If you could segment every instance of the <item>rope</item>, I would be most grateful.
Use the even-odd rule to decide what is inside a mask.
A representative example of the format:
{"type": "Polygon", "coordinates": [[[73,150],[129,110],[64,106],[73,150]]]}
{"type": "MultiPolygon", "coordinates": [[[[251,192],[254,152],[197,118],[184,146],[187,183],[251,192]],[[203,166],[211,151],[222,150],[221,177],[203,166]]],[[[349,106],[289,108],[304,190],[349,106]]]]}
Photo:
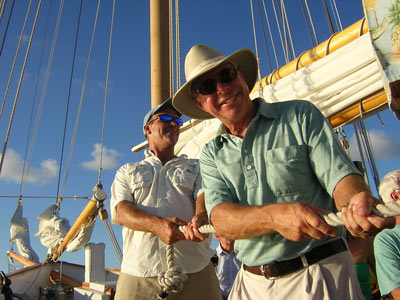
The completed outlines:
{"type": "MultiPolygon", "coordinates": [[[[263,39],[266,50],[268,60],[270,69],[269,73],[270,72],[272,72],[272,64],[270,55],[268,47],[267,41],[264,24],[262,20],[262,17],[260,7],[259,0],[256,0],[257,8],[259,17],[262,30],[263,35],[263,39]]],[[[260,76],[261,78],[261,75],[260,76]]]]}
{"type": "Polygon", "coordinates": [[[280,26],[280,22],[278,21],[278,17],[276,9],[274,0],[271,0],[274,12],[275,20],[278,30],[281,43],[281,45],[283,53],[285,60],[286,63],[289,63],[289,59],[286,47],[285,46],[283,41],[282,34],[280,26]]]}
{"type": "Polygon", "coordinates": [[[31,7],[32,3],[32,0],[30,0],[25,17],[22,29],[19,38],[13,61],[11,68],[10,73],[6,87],[3,98],[2,103],[0,110],[0,119],[1,119],[9,89],[11,81],[14,71],[17,59],[24,34],[27,22],[31,7]]]}
{"type": "Polygon", "coordinates": [[[164,299],[172,292],[176,293],[183,289],[183,282],[187,280],[187,275],[181,272],[181,270],[175,265],[173,261],[174,255],[174,245],[167,245],[166,249],[167,267],[166,271],[159,274],[158,278],[158,282],[163,290],[158,296],[157,299],[164,299]]]}
{"type": "Polygon", "coordinates": [[[106,78],[105,87],[104,104],[103,113],[102,125],[101,134],[101,145],[100,150],[99,169],[98,180],[98,184],[101,184],[101,180],[102,162],[103,158],[104,138],[105,119],[106,115],[107,99],[109,80],[110,61],[111,53],[112,40],[113,32],[114,19],[115,11],[115,0],[113,0],[112,15],[110,29],[109,47],[108,51],[107,64],[106,78]]]}
{"type": "MultiPolygon", "coordinates": [[[[284,28],[286,32],[286,27],[287,29],[287,35],[289,38],[290,45],[292,52],[292,58],[293,60],[296,56],[291,32],[290,28],[287,14],[285,5],[283,0],[281,0],[282,22],[285,22],[282,24],[286,26],[284,28]]],[[[286,38],[286,33],[285,35],[285,40],[286,38]]],[[[289,44],[288,47],[289,49],[289,44]]]]}
{"type": "MultiPolygon", "coordinates": [[[[258,75],[259,91],[259,96],[262,97],[262,83],[261,81],[262,79],[260,70],[260,66],[259,61],[260,63],[258,52],[257,40],[256,33],[254,18],[254,12],[253,7],[252,0],[250,0],[251,13],[253,30],[253,36],[255,45],[255,49],[257,60],[257,64],[258,66],[257,71],[258,75]]],[[[268,50],[267,48],[267,52],[268,54],[268,50]]],[[[271,63],[270,66],[271,68],[271,63]]]]}
{"type": "Polygon", "coordinates": [[[72,154],[74,147],[80,116],[81,108],[82,110],[83,98],[85,89],[89,65],[91,60],[91,55],[93,47],[94,37],[95,35],[99,11],[101,0],[98,0],[95,19],[94,23],[93,28],[89,50],[86,66],[82,87],[80,97],[79,105],[77,113],[70,145],[67,160],[66,166],[62,183],[63,191],[62,189],[61,195],[62,195],[66,186],[66,182],[72,157],[72,154]]]}
{"type": "Polygon", "coordinates": [[[271,27],[268,15],[266,9],[265,1],[263,0],[262,0],[264,11],[265,16],[268,28],[270,38],[272,47],[273,49],[274,56],[276,65],[276,67],[279,66],[277,55],[275,47],[274,39],[273,39],[271,27]]]}
{"type": "Polygon", "coordinates": [[[25,181],[28,176],[30,165],[31,160],[33,152],[33,145],[36,138],[36,134],[34,138],[32,137],[30,144],[28,139],[31,137],[31,133],[34,110],[36,102],[39,83],[40,73],[43,59],[44,55],[44,51],[47,39],[47,35],[51,9],[52,7],[52,2],[51,2],[48,9],[46,22],[43,42],[42,45],[39,62],[37,69],[35,84],[35,90],[34,88],[33,98],[30,115],[28,131],[26,136],[26,140],[24,157],[22,173],[20,184],[20,189],[19,194],[22,195],[25,181]]]}
{"type": "MultiPolygon", "coordinates": [[[[10,21],[14,6],[15,2],[15,0],[13,0],[11,8],[9,12],[9,13],[5,30],[3,35],[2,42],[0,48],[0,58],[3,50],[4,44],[8,31],[10,21]]],[[[5,1],[4,3],[3,10],[5,6],[5,1]]],[[[1,23],[1,18],[0,21],[1,23]]]]}
{"type": "Polygon", "coordinates": [[[2,173],[1,172],[7,147],[9,137],[11,130],[12,125],[18,99],[24,75],[28,57],[29,55],[32,42],[35,31],[38,18],[42,2],[42,0],[40,0],[37,9],[34,21],[29,39],[28,45],[26,51],[24,60],[17,87],[17,90],[15,95],[14,100],[13,106],[7,130],[5,141],[3,147],[2,154],[0,162],[0,174],[2,173]]]}

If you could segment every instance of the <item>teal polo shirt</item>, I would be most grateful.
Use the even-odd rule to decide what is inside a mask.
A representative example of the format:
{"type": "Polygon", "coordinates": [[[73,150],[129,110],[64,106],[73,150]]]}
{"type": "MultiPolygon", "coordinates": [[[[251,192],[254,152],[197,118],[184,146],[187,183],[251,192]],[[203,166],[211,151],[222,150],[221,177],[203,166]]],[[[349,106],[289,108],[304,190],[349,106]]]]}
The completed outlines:
{"type": "MultiPolygon", "coordinates": [[[[254,100],[258,108],[257,114],[250,124],[243,139],[223,132],[223,125],[219,130],[217,136],[203,147],[200,160],[200,166],[205,194],[207,211],[210,213],[215,206],[222,203],[233,203],[241,205],[259,206],[271,204],[304,201],[327,211],[337,211],[331,196],[336,185],[342,178],[350,174],[360,174],[350,159],[321,112],[310,102],[299,100],[276,103],[268,103],[259,98],[254,100]]],[[[299,242],[291,242],[278,233],[274,233],[235,241],[235,249],[238,259],[247,265],[252,266],[289,259],[302,255],[327,239],[309,239],[299,242]]],[[[343,234],[343,227],[338,234],[343,234]]]]}

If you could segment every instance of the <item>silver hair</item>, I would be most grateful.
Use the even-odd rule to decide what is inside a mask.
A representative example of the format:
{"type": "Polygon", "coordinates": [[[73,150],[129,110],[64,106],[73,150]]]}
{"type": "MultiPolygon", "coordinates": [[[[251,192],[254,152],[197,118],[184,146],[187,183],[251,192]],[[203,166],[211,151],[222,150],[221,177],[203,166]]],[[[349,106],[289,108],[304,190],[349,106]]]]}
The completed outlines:
{"type": "Polygon", "coordinates": [[[387,173],[382,179],[379,186],[379,193],[382,198],[384,202],[389,202],[393,201],[391,194],[395,191],[399,192],[400,194],[400,169],[387,173]]]}

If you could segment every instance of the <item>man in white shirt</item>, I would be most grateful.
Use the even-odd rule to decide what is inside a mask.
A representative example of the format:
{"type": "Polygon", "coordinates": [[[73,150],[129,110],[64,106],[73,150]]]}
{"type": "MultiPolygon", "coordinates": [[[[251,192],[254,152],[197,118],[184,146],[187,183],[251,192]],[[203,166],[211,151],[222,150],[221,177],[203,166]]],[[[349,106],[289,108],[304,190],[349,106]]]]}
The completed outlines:
{"type": "Polygon", "coordinates": [[[179,114],[172,106],[170,98],[148,112],[144,118],[143,131],[150,145],[144,160],[133,164],[127,163],[118,170],[111,188],[111,213],[113,223],[123,225],[123,259],[115,296],[115,300],[136,299],[157,299],[163,290],[156,278],[167,269],[167,259],[166,246],[174,244],[174,254],[173,261],[177,268],[189,276],[183,284],[183,290],[169,295],[167,299],[221,299],[217,278],[210,260],[212,253],[210,248],[211,238],[197,231],[200,226],[208,223],[205,207],[198,161],[194,159],[189,159],[184,155],[176,156],[173,149],[179,138],[179,127],[183,124],[179,114]],[[179,229],[180,225],[187,225],[184,234],[179,229]]]}

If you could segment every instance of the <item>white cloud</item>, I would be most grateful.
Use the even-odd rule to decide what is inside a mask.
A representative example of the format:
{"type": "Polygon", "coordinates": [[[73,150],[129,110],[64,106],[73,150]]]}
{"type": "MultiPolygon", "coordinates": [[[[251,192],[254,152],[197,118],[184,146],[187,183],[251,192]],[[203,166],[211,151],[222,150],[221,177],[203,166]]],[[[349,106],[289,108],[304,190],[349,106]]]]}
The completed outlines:
{"type": "MultiPolygon", "coordinates": [[[[0,179],[8,182],[19,183],[21,182],[22,173],[24,161],[23,160],[19,153],[17,153],[13,148],[8,148],[5,157],[3,164],[2,170],[0,175],[0,179]]],[[[31,166],[27,177],[24,182],[39,184],[42,185],[47,184],[57,177],[59,167],[56,161],[52,159],[48,159],[40,162],[40,168],[35,168],[31,166]]]]}
{"type": "MultiPolygon", "coordinates": [[[[120,155],[116,150],[112,149],[108,149],[104,146],[103,149],[102,166],[102,170],[113,169],[118,165],[118,162],[117,157],[120,155]]],[[[91,161],[83,162],[80,164],[84,169],[89,170],[97,171],[99,167],[100,156],[101,146],[99,143],[95,143],[97,144],[94,144],[94,151],[90,152],[93,159],[91,161]]]]}
{"type": "MultiPolygon", "coordinates": [[[[388,135],[385,131],[381,130],[369,130],[368,132],[369,136],[372,146],[374,154],[376,159],[381,160],[388,160],[400,158],[400,142],[397,136],[392,135],[388,135]]],[[[353,160],[360,160],[360,157],[356,137],[353,133],[353,136],[349,139],[350,147],[350,154],[353,160]]]]}

